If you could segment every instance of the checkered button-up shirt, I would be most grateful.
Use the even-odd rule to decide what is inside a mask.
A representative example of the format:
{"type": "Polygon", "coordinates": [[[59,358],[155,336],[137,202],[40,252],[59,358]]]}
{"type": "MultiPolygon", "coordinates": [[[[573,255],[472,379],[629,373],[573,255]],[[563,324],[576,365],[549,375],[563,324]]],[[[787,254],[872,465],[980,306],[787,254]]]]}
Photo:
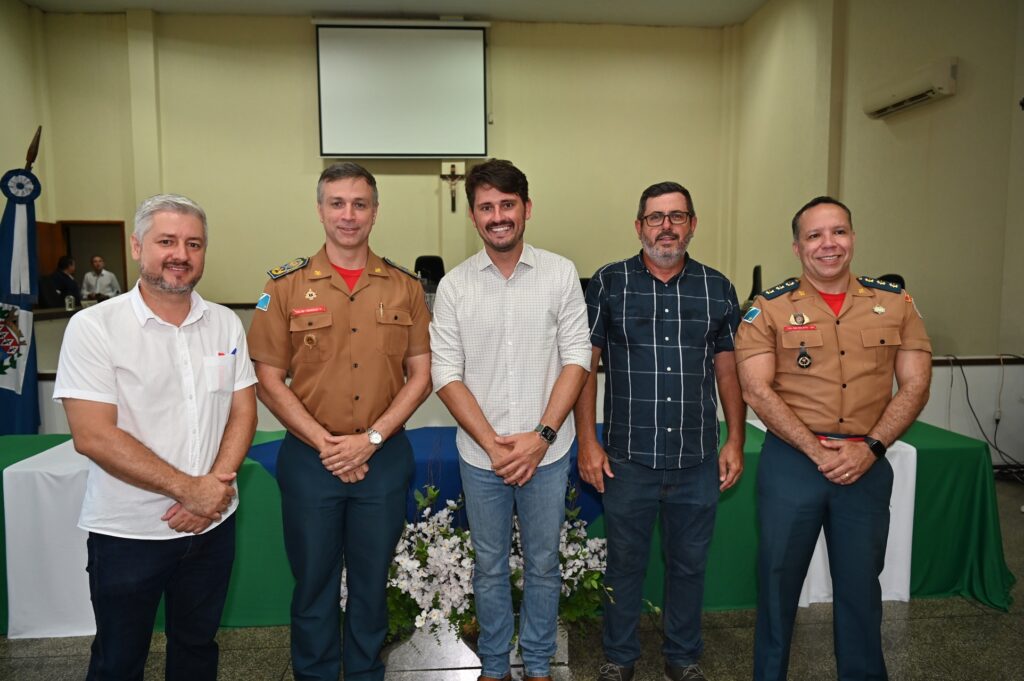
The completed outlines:
{"type": "Polygon", "coordinates": [[[604,444],[612,454],[655,469],[692,468],[718,452],[717,394],[713,361],[716,353],[734,350],[734,337],[739,321],[739,307],[734,287],[724,275],[688,257],[682,273],[663,283],[648,271],[640,255],[601,267],[590,281],[586,294],[592,344],[602,349],[606,378],[604,398],[604,444]]]}

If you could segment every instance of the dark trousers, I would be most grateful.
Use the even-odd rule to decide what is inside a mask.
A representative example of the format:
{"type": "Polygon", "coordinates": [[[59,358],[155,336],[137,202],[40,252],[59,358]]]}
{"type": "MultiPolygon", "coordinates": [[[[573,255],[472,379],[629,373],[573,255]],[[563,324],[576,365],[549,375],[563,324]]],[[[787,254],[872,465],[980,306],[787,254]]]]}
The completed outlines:
{"type": "Polygon", "coordinates": [[[630,667],[641,655],[637,626],[642,604],[642,593],[655,521],[660,512],[665,569],[663,654],[666,662],[679,666],[696,664],[702,652],[701,619],[705,572],[719,496],[717,458],[710,458],[696,467],[673,470],[654,470],[626,460],[616,460],[610,451],[609,456],[614,478],[606,478],[603,502],[608,551],[605,584],[612,589],[612,601],[604,607],[603,641],[605,656],[610,662],[630,667]]]}
{"type": "Polygon", "coordinates": [[[881,590],[878,578],[883,568],[889,523],[889,507],[894,472],[886,459],[879,460],[853,485],[837,485],[827,480],[808,457],[769,432],[766,436],[758,468],[757,491],[758,519],[760,532],[757,617],[755,635],[754,681],[785,681],[799,596],[819,533],[824,526],[833,588],[833,620],[835,652],[839,681],[884,681],[888,679],[881,644],[881,590]]]}
{"type": "Polygon", "coordinates": [[[87,681],[142,681],[160,598],[165,598],[166,639],[166,679],[177,681],[216,681],[219,648],[214,640],[224,607],[235,551],[235,518],[233,514],[213,530],[201,535],[188,535],[168,540],[141,540],[91,533],[87,541],[89,584],[97,631],[92,646],[87,681]]]}
{"type": "Polygon", "coordinates": [[[289,433],[285,436],[278,458],[277,478],[281,490],[285,547],[295,581],[291,609],[291,647],[295,681],[338,681],[342,656],[342,636],[345,681],[381,681],[386,670],[378,655],[388,630],[386,586],[394,551],[404,526],[407,490],[414,470],[413,451],[404,432],[398,432],[369,460],[369,473],[359,483],[344,483],[323,467],[318,452],[289,433]],[[338,615],[342,565],[346,566],[348,595],[343,635],[338,615]]]}

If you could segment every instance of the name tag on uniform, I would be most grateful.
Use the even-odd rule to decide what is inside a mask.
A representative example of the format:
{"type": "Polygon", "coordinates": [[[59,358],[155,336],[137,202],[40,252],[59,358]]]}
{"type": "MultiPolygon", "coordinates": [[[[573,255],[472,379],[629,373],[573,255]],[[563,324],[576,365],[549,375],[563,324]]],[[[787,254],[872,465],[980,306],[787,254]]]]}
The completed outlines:
{"type": "Polygon", "coordinates": [[[326,306],[315,306],[317,307],[299,308],[291,310],[291,317],[298,317],[311,314],[326,312],[327,310],[326,306]]]}
{"type": "Polygon", "coordinates": [[[784,331],[805,331],[816,330],[816,325],[806,324],[804,325],[788,325],[784,326],[784,331]]]}

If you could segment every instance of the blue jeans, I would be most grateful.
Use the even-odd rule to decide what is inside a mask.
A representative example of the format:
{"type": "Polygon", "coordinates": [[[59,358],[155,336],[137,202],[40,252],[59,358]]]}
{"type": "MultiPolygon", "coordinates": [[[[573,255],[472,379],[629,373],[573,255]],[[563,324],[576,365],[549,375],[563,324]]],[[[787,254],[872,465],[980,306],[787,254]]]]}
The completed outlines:
{"type": "Polygon", "coordinates": [[[492,470],[477,468],[460,460],[460,468],[475,559],[473,582],[477,617],[480,627],[478,649],[483,675],[500,678],[510,669],[509,657],[514,632],[509,563],[511,547],[513,506],[519,519],[524,557],[524,593],[520,616],[520,645],[525,671],[528,676],[547,676],[550,670],[550,660],[556,651],[557,620],[561,583],[559,552],[560,535],[565,511],[565,498],[570,458],[568,454],[557,461],[538,468],[530,481],[521,487],[507,485],[492,470]]]}
{"type": "Polygon", "coordinates": [[[204,534],[165,540],[140,540],[90,533],[87,541],[89,584],[97,631],[92,646],[87,681],[142,681],[160,598],[165,597],[166,638],[166,679],[185,681],[216,681],[219,651],[214,639],[225,603],[235,550],[235,514],[216,527],[204,534]]]}
{"type": "Polygon", "coordinates": [[[660,512],[665,571],[663,622],[664,633],[663,654],[666,662],[678,666],[696,664],[703,650],[701,619],[705,572],[719,495],[717,458],[710,458],[695,467],[671,470],[656,470],[615,457],[609,451],[609,459],[614,478],[606,478],[603,500],[608,551],[605,584],[612,589],[613,602],[606,604],[604,611],[603,643],[606,659],[622,666],[632,666],[642,653],[636,633],[654,523],[660,512]]]}

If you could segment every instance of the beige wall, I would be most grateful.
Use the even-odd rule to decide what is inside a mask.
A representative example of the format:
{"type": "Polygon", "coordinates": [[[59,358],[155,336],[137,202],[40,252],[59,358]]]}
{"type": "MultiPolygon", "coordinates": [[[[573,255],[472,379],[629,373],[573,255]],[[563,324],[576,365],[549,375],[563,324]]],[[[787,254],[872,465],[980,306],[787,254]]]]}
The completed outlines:
{"type": "MultiPolygon", "coordinates": [[[[864,274],[902,273],[925,318],[937,353],[988,354],[998,351],[1002,312],[1018,313],[1004,302],[1004,257],[1008,257],[1010,223],[1020,225],[1020,213],[1008,220],[1008,192],[1019,194],[1022,185],[1009,186],[1011,118],[1022,115],[1015,102],[1024,93],[1014,90],[1015,51],[1022,43],[1015,0],[986,0],[970,3],[923,0],[860,0],[849,3],[847,72],[841,192],[854,211],[858,267],[864,274]],[[961,62],[957,95],[880,120],[869,119],[862,110],[865,91],[942,56],[957,56],[961,62]]],[[[1021,268],[1018,263],[1014,283],[1019,293],[1021,268]]]]}
{"type": "Polygon", "coordinates": [[[739,296],[745,296],[750,290],[750,274],[754,265],[762,264],[764,288],[800,273],[799,261],[792,254],[789,222],[796,209],[812,197],[828,191],[829,150],[831,127],[832,2],[828,0],[772,0],[740,28],[736,49],[738,75],[733,103],[735,110],[735,194],[736,256],[739,296]]]}
{"type": "MultiPolygon", "coordinates": [[[[817,193],[834,191],[854,208],[858,238],[856,266],[861,273],[902,272],[922,307],[939,351],[975,354],[1019,350],[1024,333],[1015,305],[1021,297],[1021,234],[1022,126],[1016,105],[1024,75],[1018,48],[1024,42],[1019,0],[986,0],[971,4],[926,0],[771,0],[743,26],[714,29],[495,23],[489,33],[490,150],[527,170],[535,205],[527,236],[533,243],[571,256],[582,275],[638,249],[632,224],[638,193],[651,182],[675,178],[692,189],[700,218],[693,254],[735,278],[741,297],[748,292],[752,265],[764,265],[766,287],[799,270],[789,250],[788,220],[796,206],[817,193]],[[942,55],[957,55],[963,66],[959,95],[882,121],[869,120],[860,110],[864,91],[880,81],[942,55]]],[[[41,218],[130,220],[136,201],[155,191],[179,191],[197,198],[209,211],[212,243],[202,294],[227,303],[255,300],[269,267],[316,249],[322,239],[313,204],[314,181],[326,162],[318,157],[314,31],[309,19],[172,15],[132,12],[125,15],[44,15],[15,0],[0,0],[0,57],[16,66],[3,76],[19,97],[10,118],[29,133],[0,128],[0,153],[10,167],[19,162],[35,124],[44,121],[44,155],[37,166],[47,189],[41,218]]],[[[375,250],[410,266],[419,253],[441,253],[451,268],[480,244],[467,218],[461,184],[456,215],[450,213],[447,186],[438,179],[441,161],[367,160],[380,182],[382,207],[372,240],[375,250]]]]}

